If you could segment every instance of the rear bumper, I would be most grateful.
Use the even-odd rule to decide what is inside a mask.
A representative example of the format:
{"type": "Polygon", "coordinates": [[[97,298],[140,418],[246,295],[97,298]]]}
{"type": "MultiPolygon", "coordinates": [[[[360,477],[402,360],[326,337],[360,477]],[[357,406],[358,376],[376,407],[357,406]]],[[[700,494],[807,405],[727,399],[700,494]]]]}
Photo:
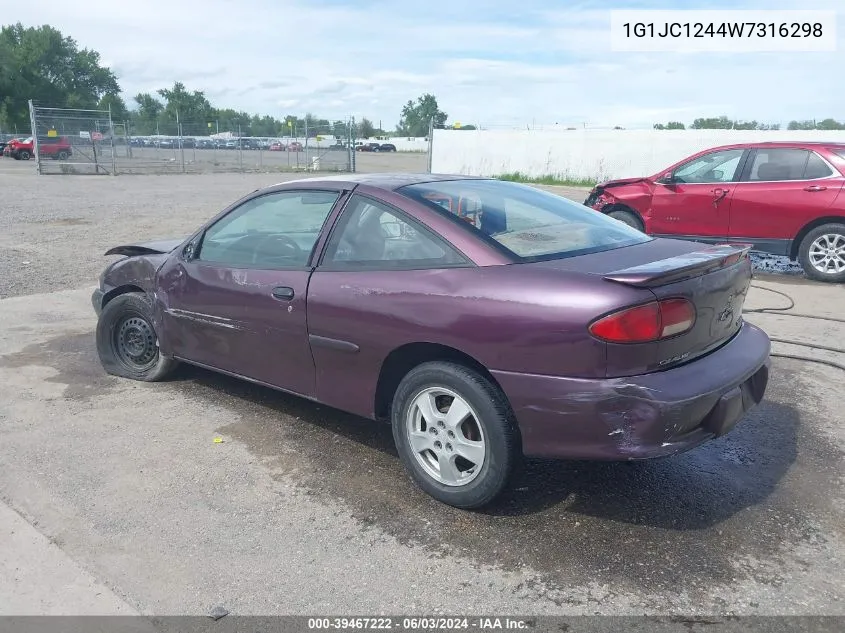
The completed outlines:
{"type": "Polygon", "coordinates": [[[756,326],[745,323],[733,339],[715,352],[677,368],[638,376],[602,380],[545,376],[496,371],[492,372],[508,397],[520,426],[524,454],[531,456],[579,459],[622,460],[658,457],[682,452],[728,432],[763,398],[768,383],[770,343],[768,336],[756,326]]]}

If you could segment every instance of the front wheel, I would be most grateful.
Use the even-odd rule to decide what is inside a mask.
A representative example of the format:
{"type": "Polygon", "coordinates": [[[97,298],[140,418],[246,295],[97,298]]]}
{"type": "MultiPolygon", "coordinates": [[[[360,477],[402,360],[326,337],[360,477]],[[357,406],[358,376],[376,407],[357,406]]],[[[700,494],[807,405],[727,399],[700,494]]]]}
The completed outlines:
{"type": "Polygon", "coordinates": [[[803,239],[799,248],[798,259],[808,277],[817,280],[838,283],[845,282],[845,224],[831,223],[817,227],[809,232],[803,239]]]}
{"type": "Polygon", "coordinates": [[[21,160],[29,160],[31,156],[29,151],[25,150],[21,150],[18,155],[21,160]]]}
{"type": "Polygon", "coordinates": [[[151,301],[144,293],[126,293],[115,298],[108,302],[101,312],[96,329],[96,342],[100,361],[107,373],[125,378],[150,382],[162,380],[176,367],[177,361],[162,355],[160,351],[158,337],[153,325],[153,306],[151,301]]]}
{"type": "Polygon", "coordinates": [[[414,480],[425,492],[443,503],[465,509],[479,508],[494,500],[505,488],[520,456],[520,442],[516,423],[510,407],[501,391],[484,376],[464,366],[446,362],[429,362],[418,366],[407,374],[398,387],[392,405],[392,424],[394,440],[403,464],[414,480]]]}
{"type": "Polygon", "coordinates": [[[606,212],[608,216],[620,221],[633,228],[640,231],[644,231],[644,227],[642,222],[638,216],[634,212],[623,209],[616,209],[606,212]]]}

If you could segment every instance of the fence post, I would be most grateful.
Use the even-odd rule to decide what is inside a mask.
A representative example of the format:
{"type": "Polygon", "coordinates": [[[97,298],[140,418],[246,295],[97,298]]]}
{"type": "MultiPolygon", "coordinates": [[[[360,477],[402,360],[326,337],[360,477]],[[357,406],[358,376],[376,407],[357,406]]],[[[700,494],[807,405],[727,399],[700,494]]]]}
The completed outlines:
{"type": "Polygon", "coordinates": [[[131,133],[128,121],[124,121],[124,133],[127,145],[127,157],[131,159],[132,157],[131,133]]]}
{"type": "Polygon", "coordinates": [[[176,109],[177,136],[180,148],[181,169],[184,174],[186,170],[185,168],[184,145],[184,141],[182,135],[182,129],[181,124],[179,120],[179,116],[178,109],[176,109]]]}
{"type": "Polygon", "coordinates": [[[434,117],[430,121],[428,136],[428,148],[427,171],[428,173],[432,173],[432,165],[433,143],[434,121],[434,117]]]}
{"type": "Polygon", "coordinates": [[[239,122],[238,127],[238,141],[237,141],[239,156],[239,166],[241,171],[243,171],[243,150],[241,138],[241,125],[239,122]]]}
{"type": "Polygon", "coordinates": [[[41,170],[39,144],[37,130],[37,119],[33,102],[30,98],[28,101],[33,142],[33,150],[37,175],[41,175],[41,170]]]}
{"type": "Polygon", "coordinates": [[[114,127],[111,115],[111,108],[109,103],[108,113],[109,115],[109,130],[111,146],[112,170],[112,174],[113,176],[117,175],[116,166],[116,158],[114,136],[114,127]]]}
{"type": "Polygon", "coordinates": [[[356,126],[354,117],[351,117],[349,128],[349,148],[350,154],[349,161],[351,172],[354,173],[356,172],[356,159],[355,136],[355,130],[356,126]]]}

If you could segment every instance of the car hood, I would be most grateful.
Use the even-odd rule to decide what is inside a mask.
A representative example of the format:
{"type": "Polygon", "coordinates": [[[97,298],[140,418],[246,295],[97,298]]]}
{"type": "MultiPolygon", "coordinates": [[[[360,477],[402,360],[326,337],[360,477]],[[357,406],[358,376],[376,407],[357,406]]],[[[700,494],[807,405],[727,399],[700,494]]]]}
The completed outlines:
{"type": "Polygon", "coordinates": [[[607,181],[596,185],[596,189],[604,189],[616,187],[643,182],[649,182],[649,179],[644,177],[640,177],[634,178],[619,179],[607,181]]]}
{"type": "Polygon", "coordinates": [[[133,243],[117,246],[106,251],[105,255],[120,255],[133,256],[159,254],[169,253],[179,246],[184,240],[184,238],[174,239],[176,238],[133,243]]]}

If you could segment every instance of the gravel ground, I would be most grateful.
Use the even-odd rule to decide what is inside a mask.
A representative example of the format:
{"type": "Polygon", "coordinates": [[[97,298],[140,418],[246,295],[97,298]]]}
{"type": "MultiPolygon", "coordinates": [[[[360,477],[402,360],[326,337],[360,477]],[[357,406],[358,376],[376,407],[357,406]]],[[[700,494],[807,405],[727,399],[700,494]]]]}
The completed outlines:
{"type": "MultiPolygon", "coordinates": [[[[87,283],[95,283],[106,262],[103,254],[108,248],[125,242],[185,235],[233,201],[256,188],[304,176],[300,174],[238,173],[102,176],[36,176],[33,163],[2,158],[0,162],[0,189],[3,193],[3,207],[0,213],[0,298],[71,288],[87,283]]],[[[405,172],[426,171],[425,154],[390,153],[386,154],[359,154],[358,172],[398,171],[405,172]]]]}

